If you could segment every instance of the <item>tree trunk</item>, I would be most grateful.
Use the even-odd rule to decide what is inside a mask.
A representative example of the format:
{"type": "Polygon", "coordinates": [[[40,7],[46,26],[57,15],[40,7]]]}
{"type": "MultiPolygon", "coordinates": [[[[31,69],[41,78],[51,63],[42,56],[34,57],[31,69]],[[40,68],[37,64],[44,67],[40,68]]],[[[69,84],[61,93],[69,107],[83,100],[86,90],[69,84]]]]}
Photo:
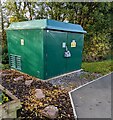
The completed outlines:
{"type": "Polygon", "coordinates": [[[4,27],[3,18],[2,5],[0,0],[0,27],[1,25],[0,30],[0,41],[3,42],[1,41],[5,38],[3,37],[4,27]]]}

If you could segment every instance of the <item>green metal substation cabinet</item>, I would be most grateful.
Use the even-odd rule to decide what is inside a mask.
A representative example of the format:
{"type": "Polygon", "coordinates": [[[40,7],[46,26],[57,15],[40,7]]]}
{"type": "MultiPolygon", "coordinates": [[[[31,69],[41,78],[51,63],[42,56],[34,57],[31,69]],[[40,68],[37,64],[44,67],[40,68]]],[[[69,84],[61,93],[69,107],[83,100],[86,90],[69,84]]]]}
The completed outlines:
{"type": "Polygon", "coordinates": [[[86,33],[80,25],[63,22],[61,22],[54,20],[44,19],[40,19],[42,20],[36,20],[21,22],[16,22],[11,24],[7,30],[8,51],[9,57],[9,61],[11,68],[15,69],[28,74],[44,80],[57,76],[62,74],[71,72],[77,70],[81,69],[82,58],[82,54],[84,39],[84,33],[86,33]]]}

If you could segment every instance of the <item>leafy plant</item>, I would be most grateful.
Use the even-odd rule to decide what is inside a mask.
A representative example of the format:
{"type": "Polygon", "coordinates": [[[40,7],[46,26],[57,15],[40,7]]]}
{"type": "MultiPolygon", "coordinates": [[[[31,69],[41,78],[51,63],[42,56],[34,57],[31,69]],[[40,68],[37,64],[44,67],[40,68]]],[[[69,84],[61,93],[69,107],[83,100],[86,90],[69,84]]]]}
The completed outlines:
{"type": "Polygon", "coordinates": [[[9,101],[9,99],[2,91],[0,94],[0,105],[9,101]]]}

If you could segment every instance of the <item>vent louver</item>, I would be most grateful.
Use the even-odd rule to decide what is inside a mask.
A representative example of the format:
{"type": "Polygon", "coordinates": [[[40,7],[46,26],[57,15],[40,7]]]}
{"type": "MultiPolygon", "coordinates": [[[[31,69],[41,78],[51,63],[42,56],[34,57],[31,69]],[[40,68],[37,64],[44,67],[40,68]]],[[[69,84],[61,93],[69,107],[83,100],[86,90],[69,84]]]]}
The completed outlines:
{"type": "Polygon", "coordinates": [[[10,54],[10,65],[11,67],[16,69],[21,70],[21,56],[10,54]]]}

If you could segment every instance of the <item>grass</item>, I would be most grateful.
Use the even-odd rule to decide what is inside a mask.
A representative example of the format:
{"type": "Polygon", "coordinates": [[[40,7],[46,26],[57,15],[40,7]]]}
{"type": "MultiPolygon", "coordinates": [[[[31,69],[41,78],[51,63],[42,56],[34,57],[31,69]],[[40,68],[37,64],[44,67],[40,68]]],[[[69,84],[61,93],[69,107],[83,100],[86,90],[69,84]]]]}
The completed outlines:
{"type": "Polygon", "coordinates": [[[83,62],[82,67],[82,69],[88,72],[95,73],[99,73],[104,75],[110,73],[112,70],[113,72],[113,60],[104,60],[106,61],[96,62],[92,62],[86,63],[88,62],[83,62]]]}

